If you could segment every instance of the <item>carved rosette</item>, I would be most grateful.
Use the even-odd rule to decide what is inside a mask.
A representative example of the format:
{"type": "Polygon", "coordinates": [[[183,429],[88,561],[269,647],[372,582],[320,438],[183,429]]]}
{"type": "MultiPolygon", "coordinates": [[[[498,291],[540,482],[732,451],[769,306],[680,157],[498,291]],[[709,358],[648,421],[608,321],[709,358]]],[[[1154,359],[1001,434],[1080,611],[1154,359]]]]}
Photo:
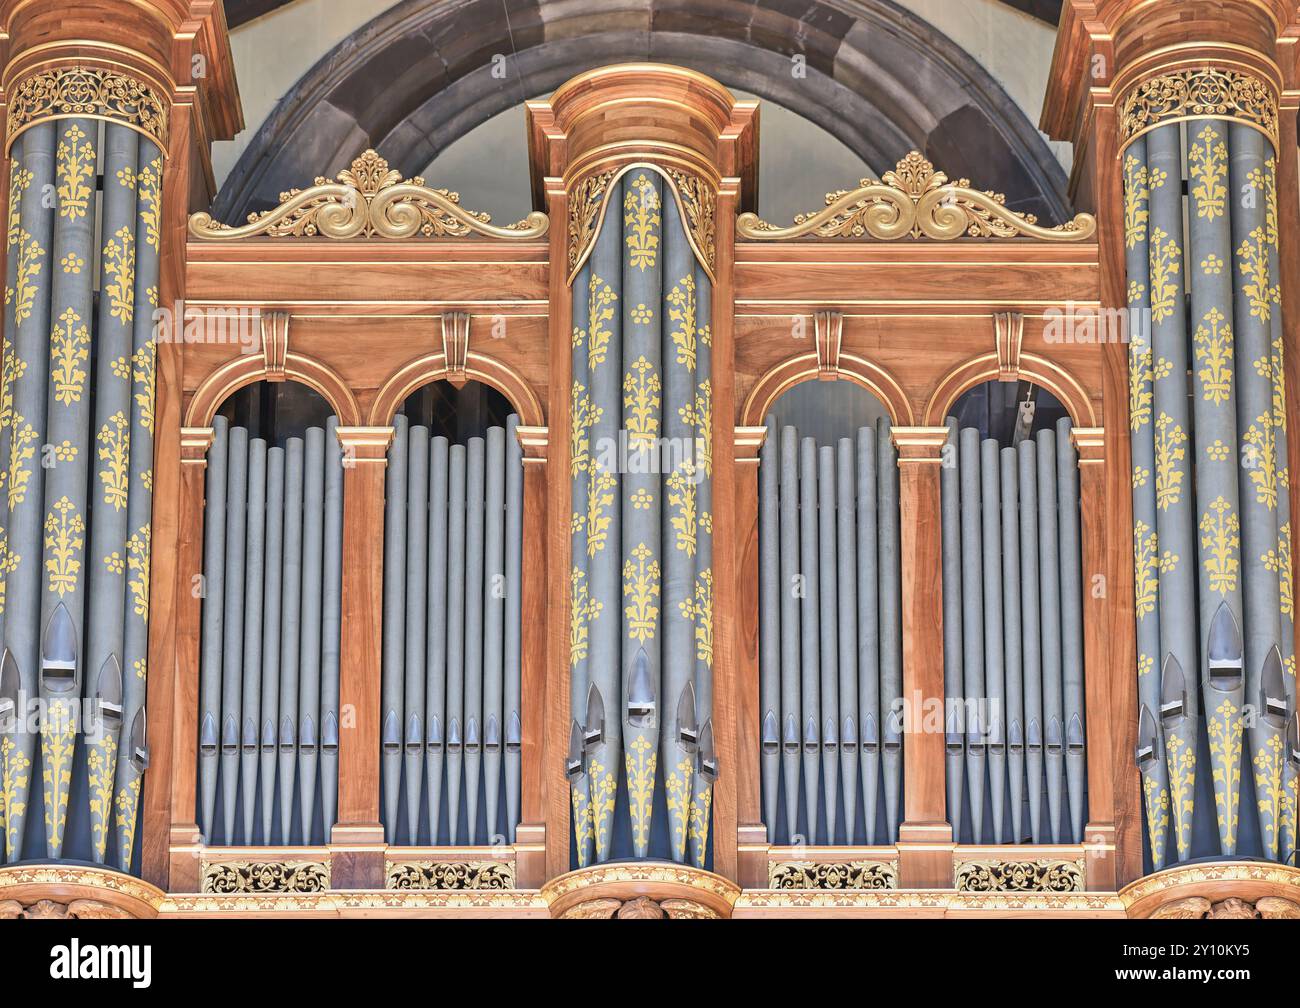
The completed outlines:
{"type": "Polygon", "coordinates": [[[658,901],[643,896],[624,901],[613,898],[599,898],[579,903],[561,914],[559,919],[720,919],[720,913],[697,901],[677,898],[658,901]]]}
{"type": "Polygon", "coordinates": [[[896,865],[890,862],[861,860],[845,862],[820,862],[808,861],[774,862],[769,865],[769,889],[820,890],[884,890],[897,888],[896,865]]]}
{"type": "Polygon", "coordinates": [[[1055,893],[1080,892],[1084,890],[1085,868],[1082,860],[1037,859],[1006,861],[984,860],[959,863],[954,869],[954,888],[960,892],[1048,892],[1055,893]]]}
{"type": "Polygon", "coordinates": [[[403,861],[388,863],[385,888],[391,890],[419,890],[442,891],[471,890],[514,890],[516,883],[515,867],[512,863],[499,861],[403,861]]]}
{"type": "Polygon", "coordinates": [[[149,883],[120,872],[103,868],[65,864],[0,866],[0,919],[146,919],[156,917],[166,894],[149,883]]]}
{"type": "Polygon", "coordinates": [[[894,240],[907,237],[951,240],[962,237],[989,238],[1025,237],[1048,241],[1079,241],[1091,238],[1097,229],[1094,216],[1082,212],[1061,226],[1041,227],[1034,216],[1007,209],[1004,194],[973,189],[966,178],[953,183],[916,150],[911,152],[880,180],[862,179],[857,188],[827,193],[823,210],[796,215],[793,225],[778,227],[749,212],[737,217],[736,236],[754,240],[774,240],[807,237],[894,240]]]}
{"type": "Polygon", "coordinates": [[[545,236],[549,223],[545,213],[532,212],[523,220],[505,227],[492,225],[488,214],[463,208],[458,193],[428,187],[421,176],[406,180],[373,150],[367,150],[333,181],[318,176],[310,188],[282,193],[277,208],[249,215],[247,224],[236,227],[216,221],[205,211],[191,215],[188,226],[191,237],[209,240],[231,240],[257,236],[346,239],[375,237],[393,239],[461,237],[474,233],[498,239],[529,240],[545,236]]]}
{"type": "Polygon", "coordinates": [[[572,283],[595,244],[613,189],[623,175],[635,169],[653,171],[661,175],[677,202],[685,225],[688,240],[697,258],[712,281],[716,259],[716,186],[701,175],[671,166],[661,166],[651,163],[636,162],[615,168],[601,170],[582,177],[572,186],[568,202],[567,259],[569,266],[568,283],[572,283]]]}
{"type": "Polygon", "coordinates": [[[1206,66],[1168,72],[1136,83],[1122,98],[1119,104],[1121,144],[1125,148],[1131,141],[1162,124],[1194,118],[1214,118],[1240,122],[1259,130],[1269,138],[1275,150],[1279,147],[1278,118],[1278,99],[1273,87],[1263,79],[1242,69],[1206,66]]]}
{"type": "Polygon", "coordinates": [[[215,894],[303,893],[325,892],[330,887],[330,867],[325,862],[304,862],[248,861],[204,863],[200,891],[215,894]]]}
{"type": "Polygon", "coordinates": [[[17,135],[31,126],[47,121],[76,117],[92,117],[128,126],[152,140],[165,152],[167,148],[169,109],[161,94],[151,85],[118,69],[72,66],[39,71],[23,79],[14,87],[10,96],[6,126],[6,153],[17,135]]]}

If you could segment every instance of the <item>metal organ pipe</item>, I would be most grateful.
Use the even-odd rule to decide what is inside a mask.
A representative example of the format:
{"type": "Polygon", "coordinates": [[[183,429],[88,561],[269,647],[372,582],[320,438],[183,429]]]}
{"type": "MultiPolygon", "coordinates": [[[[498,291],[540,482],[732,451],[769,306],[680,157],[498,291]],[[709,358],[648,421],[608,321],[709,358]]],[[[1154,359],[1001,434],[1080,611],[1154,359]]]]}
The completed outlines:
{"type": "Polygon", "coordinates": [[[1060,577],[1063,707],[1065,739],[1065,767],[1069,817],[1068,841],[1082,842],[1084,827],[1084,796],[1086,780],[1084,722],[1082,598],[1083,574],[1081,565],[1080,508],[1078,457],[1072,440],[1070,419],[1062,418],[1056,424],[1056,449],[1060,577]]]}
{"type": "Polygon", "coordinates": [[[448,513],[449,455],[447,438],[438,436],[430,439],[429,503],[428,508],[428,541],[427,642],[425,704],[425,769],[429,835],[432,843],[437,843],[440,831],[445,758],[445,748],[448,653],[447,644],[448,566],[448,513]]]}
{"type": "Polygon", "coordinates": [[[222,776],[224,843],[234,844],[239,770],[239,735],[241,719],[245,571],[245,548],[248,478],[248,431],[236,426],[229,431],[228,481],[227,485],[224,624],[221,683],[220,771],[222,776]]]}
{"type": "Polygon", "coordinates": [[[882,418],[877,421],[879,550],[880,672],[882,728],[882,764],[887,835],[896,838],[900,820],[903,747],[902,712],[902,655],[899,484],[898,453],[892,439],[889,420],[882,418]]]}
{"type": "Polygon", "coordinates": [[[465,603],[464,674],[464,710],[465,792],[469,844],[477,843],[482,749],[483,671],[484,497],[484,438],[469,439],[467,454],[465,603]]]}
{"type": "Polygon", "coordinates": [[[1036,442],[1028,438],[1017,445],[1020,492],[1021,616],[1027,789],[1031,839],[1035,844],[1045,842],[1042,824],[1043,742],[1043,693],[1039,595],[1039,552],[1036,442]]]}
{"type": "Polygon", "coordinates": [[[1039,523],[1039,591],[1041,612],[1044,729],[1045,733],[1045,763],[1050,835],[1053,843],[1060,842],[1060,828],[1064,759],[1063,686],[1059,545],[1054,433],[1043,429],[1036,436],[1037,447],[1039,523]]]}
{"type": "Polygon", "coordinates": [[[837,630],[833,607],[837,592],[837,569],[835,448],[821,445],[818,450],[817,495],[818,541],[818,597],[825,600],[826,610],[819,621],[820,633],[819,640],[822,756],[821,765],[827,840],[833,844],[837,826],[839,775],[839,718],[840,714],[838,680],[837,630]]]}
{"type": "Polygon", "coordinates": [[[862,427],[856,432],[857,556],[859,747],[866,843],[875,844],[877,835],[881,769],[880,760],[881,731],[880,668],[881,621],[879,573],[878,526],[879,513],[876,432],[873,427],[862,427]]]}
{"type": "Polygon", "coordinates": [[[993,842],[1000,845],[1004,838],[1006,779],[1007,768],[1004,711],[1006,689],[1003,641],[1003,617],[1000,579],[1002,555],[999,445],[992,438],[981,441],[980,449],[981,521],[982,525],[985,668],[985,697],[987,712],[982,720],[987,736],[990,805],[993,842]]]}
{"type": "Polygon", "coordinates": [[[520,815],[522,742],[522,576],[524,479],[522,446],[518,438],[519,417],[512,414],[507,421],[505,440],[505,581],[503,718],[506,806],[506,841],[514,844],[520,815]]]}
{"type": "Polygon", "coordinates": [[[274,812],[280,679],[281,601],[283,597],[283,581],[285,482],[285,450],[274,446],[267,451],[267,468],[265,577],[263,596],[265,603],[261,677],[260,724],[259,794],[263,843],[271,844],[274,812]]]}
{"type": "Polygon", "coordinates": [[[405,647],[404,714],[399,720],[404,732],[405,755],[403,759],[408,843],[416,844],[420,820],[422,773],[426,744],[425,713],[426,703],[427,655],[428,515],[430,496],[430,470],[429,430],[417,425],[408,430],[408,461],[405,515],[406,526],[405,587],[405,620],[402,638],[405,647]]]}
{"type": "Polygon", "coordinates": [[[798,587],[800,578],[798,468],[798,436],[794,427],[787,426],[781,430],[779,515],[780,523],[780,686],[781,708],[779,718],[784,786],[787,836],[798,836],[798,799],[800,791],[801,701],[800,591],[798,587]]]}
{"type": "Polygon", "coordinates": [[[337,436],[338,420],[330,416],[325,429],[324,526],[323,547],[321,713],[320,760],[323,822],[327,833],[336,819],[338,782],[342,607],[343,464],[342,446],[337,436]]]}
{"type": "Polygon", "coordinates": [[[452,445],[449,451],[448,549],[447,645],[446,732],[446,782],[449,844],[458,843],[463,753],[464,676],[464,593],[461,589],[465,582],[466,556],[465,544],[466,448],[462,445],[452,445]]]}
{"type": "Polygon", "coordinates": [[[284,591],[281,624],[280,692],[279,699],[280,733],[278,769],[281,830],[280,843],[292,843],[292,821],[298,749],[298,729],[297,722],[299,671],[303,530],[304,446],[302,438],[289,437],[285,447],[285,495],[283,587],[284,591]]]}
{"type": "Polygon", "coordinates": [[[1023,841],[1023,809],[1025,793],[1025,753],[1021,610],[1020,601],[1020,525],[1017,453],[1015,448],[1007,447],[999,451],[1002,534],[1002,609],[1005,622],[1004,645],[1006,710],[1004,720],[1006,735],[1011,831],[1011,843],[1023,841]]]}
{"type": "Polygon", "coordinates": [[[962,563],[963,659],[964,678],[963,695],[966,729],[966,778],[973,837],[983,837],[986,760],[986,726],[983,720],[985,692],[983,603],[982,594],[983,585],[982,574],[983,556],[980,507],[979,432],[971,428],[961,430],[959,441],[962,563]]]}
{"type": "Polygon", "coordinates": [[[505,603],[506,574],[504,568],[505,443],[503,427],[492,427],[487,431],[485,443],[486,472],[484,498],[484,558],[483,611],[482,740],[487,843],[495,843],[498,836],[498,823],[503,740],[503,718],[505,603]]]}

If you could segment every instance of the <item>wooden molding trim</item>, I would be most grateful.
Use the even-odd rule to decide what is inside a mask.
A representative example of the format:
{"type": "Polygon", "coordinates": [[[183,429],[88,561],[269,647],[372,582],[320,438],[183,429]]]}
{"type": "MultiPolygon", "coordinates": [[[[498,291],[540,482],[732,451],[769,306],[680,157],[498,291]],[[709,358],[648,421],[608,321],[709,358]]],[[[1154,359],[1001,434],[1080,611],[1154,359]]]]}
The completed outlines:
{"type": "Polygon", "coordinates": [[[361,462],[386,462],[388,449],[393,439],[395,429],[391,426],[337,426],[336,434],[344,452],[345,464],[361,462]]]}
{"type": "MultiPolygon", "coordinates": [[[[1068,371],[1051,361],[1033,354],[1021,354],[1018,377],[1046,388],[1062,402],[1074,423],[1081,427],[1095,427],[1097,422],[1092,403],[1084,388],[1068,371]]],[[[1000,359],[996,351],[972,359],[951,370],[941,381],[930,398],[924,414],[926,426],[937,426],[943,423],[946,416],[961,394],[979,383],[989,380],[1000,380],[1000,359]]]]}
{"type": "MultiPolygon", "coordinates": [[[[764,424],[767,412],[782,394],[801,382],[822,377],[819,353],[814,351],[786,359],[768,370],[758,381],[750,392],[741,411],[740,427],[758,427],[764,424]]],[[[888,410],[892,423],[904,426],[914,423],[912,407],[901,386],[889,372],[864,358],[848,353],[840,353],[836,378],[852,381],[872,392],[888,410]]]]}
{"type": "Polygon", "coordinates": [[[735,461],[739,464],[757,464],[759,451],[766,439],[767,433],[767,426],[736,426],[734,430],[734,443],[735,461]]]}
{"type": "MultiPolygon", "coordinates": [[[[242,388],[263,380],[270,380],[265,356],[252,354],[232,359],[210,374],[195,391],[186,412],[184,424],[188,427],[202,427],[209,426],[219,407],[230,395],[242,388]]],[[[362,422],[361,410],[355,396],[345,380],[331,368],[315,359],[286,351],[284,357],[284,377],[304,384],[323,395],[342,426],[353,426],[362,422]]]]}
{"type": "Polygon", "coordinates": [[[446,379],[458,388],[463,386],[467,380],[466,367],[470,336],[470,314],[462,311],[442,312],[441,319],[441,332],[444,358],[446,363],[446,379]]]}
{"type": "Polygon", "coordinates": [[[1073,427],[1071,431],[1071,438],[1078,453],[1080,464],[1102,464],[1105,460],[1105,427],[1073,427]]]}
{"type": "Polygon", "coordinates": [[[996,312],[993,316],[995,346],[998,359],[998,381],[1015,382],[1020,378],[1020,361],[1023,342],[1024,324],[1023,314],[1017,312],[996,312]]]}
{"type": "Polygon", "coordinates": [[[938,463],[942,461],[942,452],[947,441],[948,431],[946,426],[897,426],[890,429],[891,437],[899,453],[899,463],[910,462],[921,462],[938,463]]]}
{"type": "Polygon", "coordinates": [[[214,440],[214,429],[210,427],[182,427],[180,431],[181,439],[181,459],[184,464],[195,464],[206,467],[207,453],[214,440]]]}
{"type": "MultiPolygon", "coordinates": [[[[509,365],[490,357],[466,350],[463,374],[466,380],[471,379],[490,385],[506,396],[519,415],[521,427],[544,427],[546,422],[541,402],[523,376],[509,365]]],[[[445,352],[439,351],[421,357],[409,362],[383,382],[370,411],[370,424],[380,426],[389,424],[404,400],[417,389],[436,380],[452,380],[445,352]]]]}
{"type": "Polygon", "coordinates": [[[265,380],[271,382],[283,382],[286,377],[286,361],[289,343],[289,335],[290,313],[281,311],[261,312],[261,327],[262,347],[265,365],[265,380]]]}

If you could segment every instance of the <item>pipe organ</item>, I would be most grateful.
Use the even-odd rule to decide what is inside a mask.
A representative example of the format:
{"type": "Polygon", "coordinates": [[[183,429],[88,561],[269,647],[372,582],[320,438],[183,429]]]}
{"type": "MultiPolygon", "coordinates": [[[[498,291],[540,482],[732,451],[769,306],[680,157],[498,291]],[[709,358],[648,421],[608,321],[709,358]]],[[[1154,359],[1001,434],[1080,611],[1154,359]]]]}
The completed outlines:
{"type": "Polygon", "coordinates": [[[647,62],[591,68],[525,108],[532,212],[504,223],[372,150],[353,151],[241,223],[213,219],[210,147],[243,127],[222,5],[192,0],[63,0],[0,0],[6,289],[0,398],[0,917],[81,891],[126,916],[267,913],[331,916],[742,917],[849,915],[1169,916],[1184,899],[1294,900],[1300,742],[1295,684],[1293,427],[1300,188],[1295,150],[1295,11],[1273,0],[1186,1],[1195,18],[1135,0],[1065,0],[1043,130],[1074,145],[1074,217],[1043,222],[914,152],[779,222],[758,215],[759,108],[698,71],[647,62]],[[1028,387],[1053,401],[1053,417],[993,429],[962,406],[977,389],[1028,387]],[[269,425],[245,417],[239,394],[309,396],[317,412],[269,425]],[[501,397],[479,416],[459,392],[424,410],[443,384],[501,397]]]}

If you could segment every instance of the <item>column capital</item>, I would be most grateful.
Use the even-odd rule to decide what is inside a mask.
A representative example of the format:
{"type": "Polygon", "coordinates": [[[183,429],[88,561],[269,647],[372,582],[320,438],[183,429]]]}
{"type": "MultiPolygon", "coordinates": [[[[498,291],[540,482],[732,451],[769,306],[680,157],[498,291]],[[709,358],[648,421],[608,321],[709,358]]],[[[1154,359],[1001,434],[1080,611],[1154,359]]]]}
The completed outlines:
{"type": "Polygon", "coordinates": [[[1071,431],[1071,439],[1079,455],[1079,465],[1105,463],[1105,429],[1101,427],[1073,427],[1071,431]]]}
{"type": "Polygon", "coordinates": [[[374,462],[386,465],[388,449],[394,436],[394,428],[390,426],[338,426],[335,433],[347,459],[353,463],[374,462]]]}
{"type": "Polygon", "coordinates": [[[536,464],[542,464],[546,463],[549,444],[549,428],[545,426],[527,426],[521,425],[516,428],[516,435],[523,452],[523,461],[525,465],[536,464]]]}
{"type": "Polygon", "coordinates": [[[210,427],[182,427],[180,431],[181,437],[181,457],[183,463],[206,466],[206,455],[214,440],[214,429],[210,427]]]}
{"type": "Polygon", "coordinates": [[[759,451],[766,439],[767,433],[767,426],[736,426],[734,430],[735,461],[739,464],[757,464],[759,451]]]}
{"type": "Polygon", "coordinates": [[[899,453],[899,465],[911,462],[936,463],[941,462],[943,449],[948,437],[948,427],[906,426],[895,426],[890,428],[891,438],[899,453]]]}

